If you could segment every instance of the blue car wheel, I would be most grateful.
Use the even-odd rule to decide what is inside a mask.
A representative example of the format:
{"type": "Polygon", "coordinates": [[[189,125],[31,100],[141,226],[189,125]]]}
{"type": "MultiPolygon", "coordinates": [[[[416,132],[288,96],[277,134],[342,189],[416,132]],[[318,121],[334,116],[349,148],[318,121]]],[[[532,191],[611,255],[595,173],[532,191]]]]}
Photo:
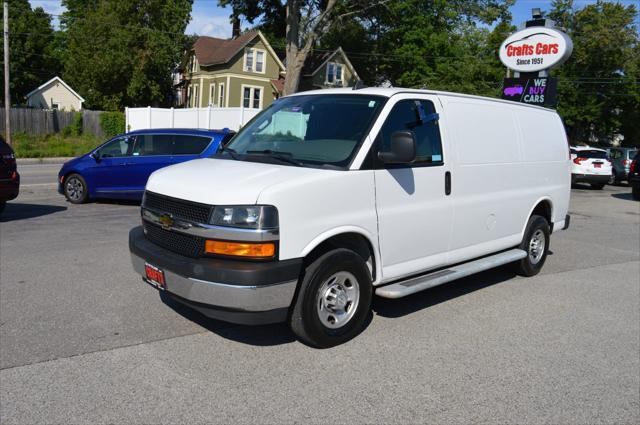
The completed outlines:
{"type": "Polygon", "coordinates": [[[88,198],[88,190],[86,182],[82,176],[78,174],[70,174],[64,181],[64,195],[68,201],[74,204],[80,204],[86,202],[88,198]]]}

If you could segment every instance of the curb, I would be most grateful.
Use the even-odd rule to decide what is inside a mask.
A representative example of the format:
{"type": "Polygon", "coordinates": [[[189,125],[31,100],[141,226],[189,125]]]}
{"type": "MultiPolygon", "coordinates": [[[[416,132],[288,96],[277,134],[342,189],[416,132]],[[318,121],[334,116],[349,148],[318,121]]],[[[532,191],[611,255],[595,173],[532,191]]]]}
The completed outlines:
{"type": "Polygon", "coordinates": [[[45,164],[62,164],[67,161],[73,159],[73,157],[51,157],[47,158],[16,158],[17,165],[24,165],[45,164]]]}

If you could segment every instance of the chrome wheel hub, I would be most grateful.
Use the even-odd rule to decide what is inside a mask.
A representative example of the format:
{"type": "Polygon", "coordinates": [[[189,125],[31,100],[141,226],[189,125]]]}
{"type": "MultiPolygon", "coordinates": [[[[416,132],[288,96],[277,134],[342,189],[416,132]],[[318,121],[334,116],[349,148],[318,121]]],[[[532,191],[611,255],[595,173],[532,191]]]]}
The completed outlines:
{"type": "Polygon", "coordinates": [[[534,233],[531,238],[529,245],[529,259],[532,264],[537,264],[542,258],[544,254],[546,247],[546,238],[544,233],[541,229],[537,229],[534,233]]]}
{"type": "Polygon", "coordinates": [[[355,276],[348,272],[343,271],[330,276],[323,284],[318,292],[316,301],[318,315],[322,324],[328,328],[335,329],[342,327],[352,319],[357,310],[359,299],[359,285],[355,276]]]}
{"type": "Polygon", "coordinates": [[[80,180],[74,177],[72,177],[66,181],[66,191],[70,199],[76,201],[82,198],[84,191],[83,185],[80,180]]]}

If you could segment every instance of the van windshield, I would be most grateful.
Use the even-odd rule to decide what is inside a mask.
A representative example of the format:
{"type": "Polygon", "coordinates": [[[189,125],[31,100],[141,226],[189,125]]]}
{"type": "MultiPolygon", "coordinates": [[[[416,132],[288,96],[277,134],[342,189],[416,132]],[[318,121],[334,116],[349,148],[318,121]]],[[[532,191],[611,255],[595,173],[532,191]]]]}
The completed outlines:
{"type": "Polygon", "coordinates": [[[286,97],[278,100],[248,123],[217,156],[229,157],[239,160],[277,163],[286,165],[337,168],[343,169],[348,166],[369,129],[386,101],[385,97],[376,96],[341,94],[305,95],[286,97]]]}

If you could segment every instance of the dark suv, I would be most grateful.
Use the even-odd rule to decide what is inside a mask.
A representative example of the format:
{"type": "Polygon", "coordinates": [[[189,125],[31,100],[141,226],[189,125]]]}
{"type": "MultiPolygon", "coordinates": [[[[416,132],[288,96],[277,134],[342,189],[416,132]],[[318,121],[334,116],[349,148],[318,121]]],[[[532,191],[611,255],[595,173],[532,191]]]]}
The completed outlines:
{"type": "Polygon", "coordinates": [[[632,161],[630,166],[629,175],[628,173],[629,182],[632,188],[632,195],[634,199],[640,201],[640,151],[638,151],[632,161]]]}
{"type": "Polygon", "coordinates": [[[19,190],[20,177],[17,171],[15,155],[13,149],[7,144],[2,136],[0,136],[0,214],[4,209],[7,201],[15,199],[18,196],[19,190]]]}

